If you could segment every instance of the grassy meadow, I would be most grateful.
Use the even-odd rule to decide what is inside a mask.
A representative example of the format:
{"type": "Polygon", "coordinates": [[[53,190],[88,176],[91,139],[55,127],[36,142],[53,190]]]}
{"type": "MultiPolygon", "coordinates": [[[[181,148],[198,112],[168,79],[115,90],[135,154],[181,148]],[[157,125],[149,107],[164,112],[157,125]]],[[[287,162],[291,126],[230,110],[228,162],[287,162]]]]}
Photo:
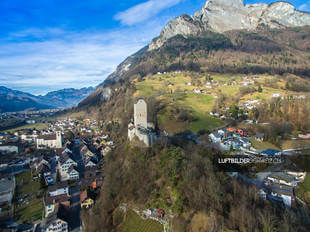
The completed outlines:
{"type": "Polygon", "coordinates": [[[123,231],[126,232],[163,232],[163,226],[159,223],[153,220],[144,220],[138,215],[135,212],[131,210],[126,213],[126,218],[123,227],[123,231]]]}
{"type": "MultiPolygon", "coordinates": [[[[206,75],[194,73],[168,73],[155,75],[145,77],[142,81],[134,80],[136,88],[135,97],[146,97],[154,96],[163,101],[169,106],[174,106],[188,109],[191,113],[195,120],[190,123],[182,122],[175,122],[169,112],[169,109],[162,110],[158,116],[159,126],[172,134],[186,130],[190,130],[196,132],[203,129],[208,130],[219,127],[225,122],[208,114],[212,109],[218,95],[222,94],[226,96],[226,102],[231,102],[234,97],[240,93],[240,88],[243,87],[242,78],[247,75],[211,74],[212,80],[218,84],[208,88],[206,87],[207,77],[206,75]],[[194,88],[199,88],[205,90],[208,94],[198,94],[193,92],[194,88]]],[[[285,81],[284,79],[268,75],[261,75],[255,79],[255,84],[247,86],[257,89],[260,84],[264,91],[245,94],[240,97],[240,101],[255,100],[267,100],[271,99],[273,94],[279,94],[284,97],[288,95],[296,95],[299,93],[285,90],[285,81]]]]}

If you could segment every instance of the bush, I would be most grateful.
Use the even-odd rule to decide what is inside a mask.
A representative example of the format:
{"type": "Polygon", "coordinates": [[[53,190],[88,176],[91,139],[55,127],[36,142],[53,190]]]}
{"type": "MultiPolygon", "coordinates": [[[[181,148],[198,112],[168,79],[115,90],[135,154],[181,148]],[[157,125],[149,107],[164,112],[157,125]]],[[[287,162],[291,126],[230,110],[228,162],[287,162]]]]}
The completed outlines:
{"type": "Polygon", "coordinates": [[[239,88],[239,93],[240,91],[241,96],[245,96],[244,95],[256,92],[256,89],[253,87],[245,86],[243,86],[239,88]]]}

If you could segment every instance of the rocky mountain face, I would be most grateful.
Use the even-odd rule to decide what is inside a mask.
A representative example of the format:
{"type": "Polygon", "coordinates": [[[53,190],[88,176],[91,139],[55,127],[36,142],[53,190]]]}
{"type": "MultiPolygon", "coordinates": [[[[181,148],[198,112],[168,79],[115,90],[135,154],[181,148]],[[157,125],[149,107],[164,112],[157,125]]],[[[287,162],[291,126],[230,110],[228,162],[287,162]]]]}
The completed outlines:
{"type": "Polygon", "coordinates": [[[295,9],[294,6],[287,2],[276,2],[269,5],[263,3],[253,4],[248,4],[244,5],[243,0],[208,0],[202,9],[194,14],[194,16],[183,15],[169,22],[162,31],[159,37],[153,40],[149,46],[149,50],[153,50],[162,46],[168,39],[178,35],[188,36],[189,35],[198,35],[204,31],[209,30],[220,33],[233,30],[244,30],[255,31],[261,26],[265,26],[276,29],[282,29],[288,27],[300,27],[310,25],[310,14],[306,12],[302,12],[295,9]]]}
{"type": "Polygon", "coordinates": [[[42,109],[63,108],[71,107],[76,105],[90,94],[94,89],[93,87],[78,89],[73,89],[73,88],[50,92],[43,96],[35,96],[31,94],[15,90],[10,89],[0,85],[0,112],[6,112],[28,110],[38,110],[42,109]]]}

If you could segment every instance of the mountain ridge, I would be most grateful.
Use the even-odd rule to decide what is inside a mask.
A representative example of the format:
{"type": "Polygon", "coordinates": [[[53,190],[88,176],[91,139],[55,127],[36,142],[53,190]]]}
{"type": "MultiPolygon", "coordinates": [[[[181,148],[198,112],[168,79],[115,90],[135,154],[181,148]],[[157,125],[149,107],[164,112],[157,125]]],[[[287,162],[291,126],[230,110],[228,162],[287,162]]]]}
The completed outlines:
{"type": "Polygon", "coordinates": [[[4,86],[0,86],[0,112],[6,112],[26,110],[38,110],[42,109],[63,108],[71,107],[76,105],[90,94],[95,88],[91,87],[85,87],[80,89],[68,88],[49,92],[45,95],[36,96],[29,93],[11,89],[4,86]]]}
{"type": "Polygon", "coordinates": [[[190,16],[184,17],[184,15],[178,17],[170,21],[164,28],[158,37],[154,39],[149,45],[149,50],[153,50],[160,47],[170,38],[176,35],[180,34],[184,36],[193,35],[197,35],[205,30],[209,30],[220,33],[233,30],[247,30],[254,31],[264,25],[274,29],[278,29],[288,27],[297,27],[310,25],[310,13],[297,10],[295,8],[290,2],[280,1],[269,4],[262,3],[248,4],[245,5],[243,0],[207,0],[202,10],[195,12],[194,16],[190,16]]]}

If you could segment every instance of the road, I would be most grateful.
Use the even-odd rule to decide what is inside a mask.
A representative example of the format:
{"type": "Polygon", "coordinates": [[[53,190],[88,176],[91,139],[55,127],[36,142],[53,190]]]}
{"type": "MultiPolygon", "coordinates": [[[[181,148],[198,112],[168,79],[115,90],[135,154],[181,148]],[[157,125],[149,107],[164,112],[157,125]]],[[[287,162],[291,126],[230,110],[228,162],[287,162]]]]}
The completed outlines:
{"type": "MultiPolygon", "coordinates": [[[[70,219],[70,223],[69,221],[70,227],[70,231],[72,231],[76,232],[81,231],[80,229],[81,225],[80,212],[81,209],[80,204],[80,182],[77,182],[76,186],[70,187],[71,202],[70,219]]],[[[80,152],[79,144],[74,144],[73,150],[73,154],[72,155],[74,159],[78,164],[77,168],[80,172],[83,171],[83,165],[82,158],[80,152]]]]}
{"type": "Polygon", "coordinates": [[[70,215],[70,219],[69,224],[71,229],[70,231],[74,230],[75,231],[79,231],[80,225],[81,225],[80,214],[80,191],[79,193],[80,186],[78,183],[76,186],[72,187],[70,187],[71,203],[70,215]]]}

